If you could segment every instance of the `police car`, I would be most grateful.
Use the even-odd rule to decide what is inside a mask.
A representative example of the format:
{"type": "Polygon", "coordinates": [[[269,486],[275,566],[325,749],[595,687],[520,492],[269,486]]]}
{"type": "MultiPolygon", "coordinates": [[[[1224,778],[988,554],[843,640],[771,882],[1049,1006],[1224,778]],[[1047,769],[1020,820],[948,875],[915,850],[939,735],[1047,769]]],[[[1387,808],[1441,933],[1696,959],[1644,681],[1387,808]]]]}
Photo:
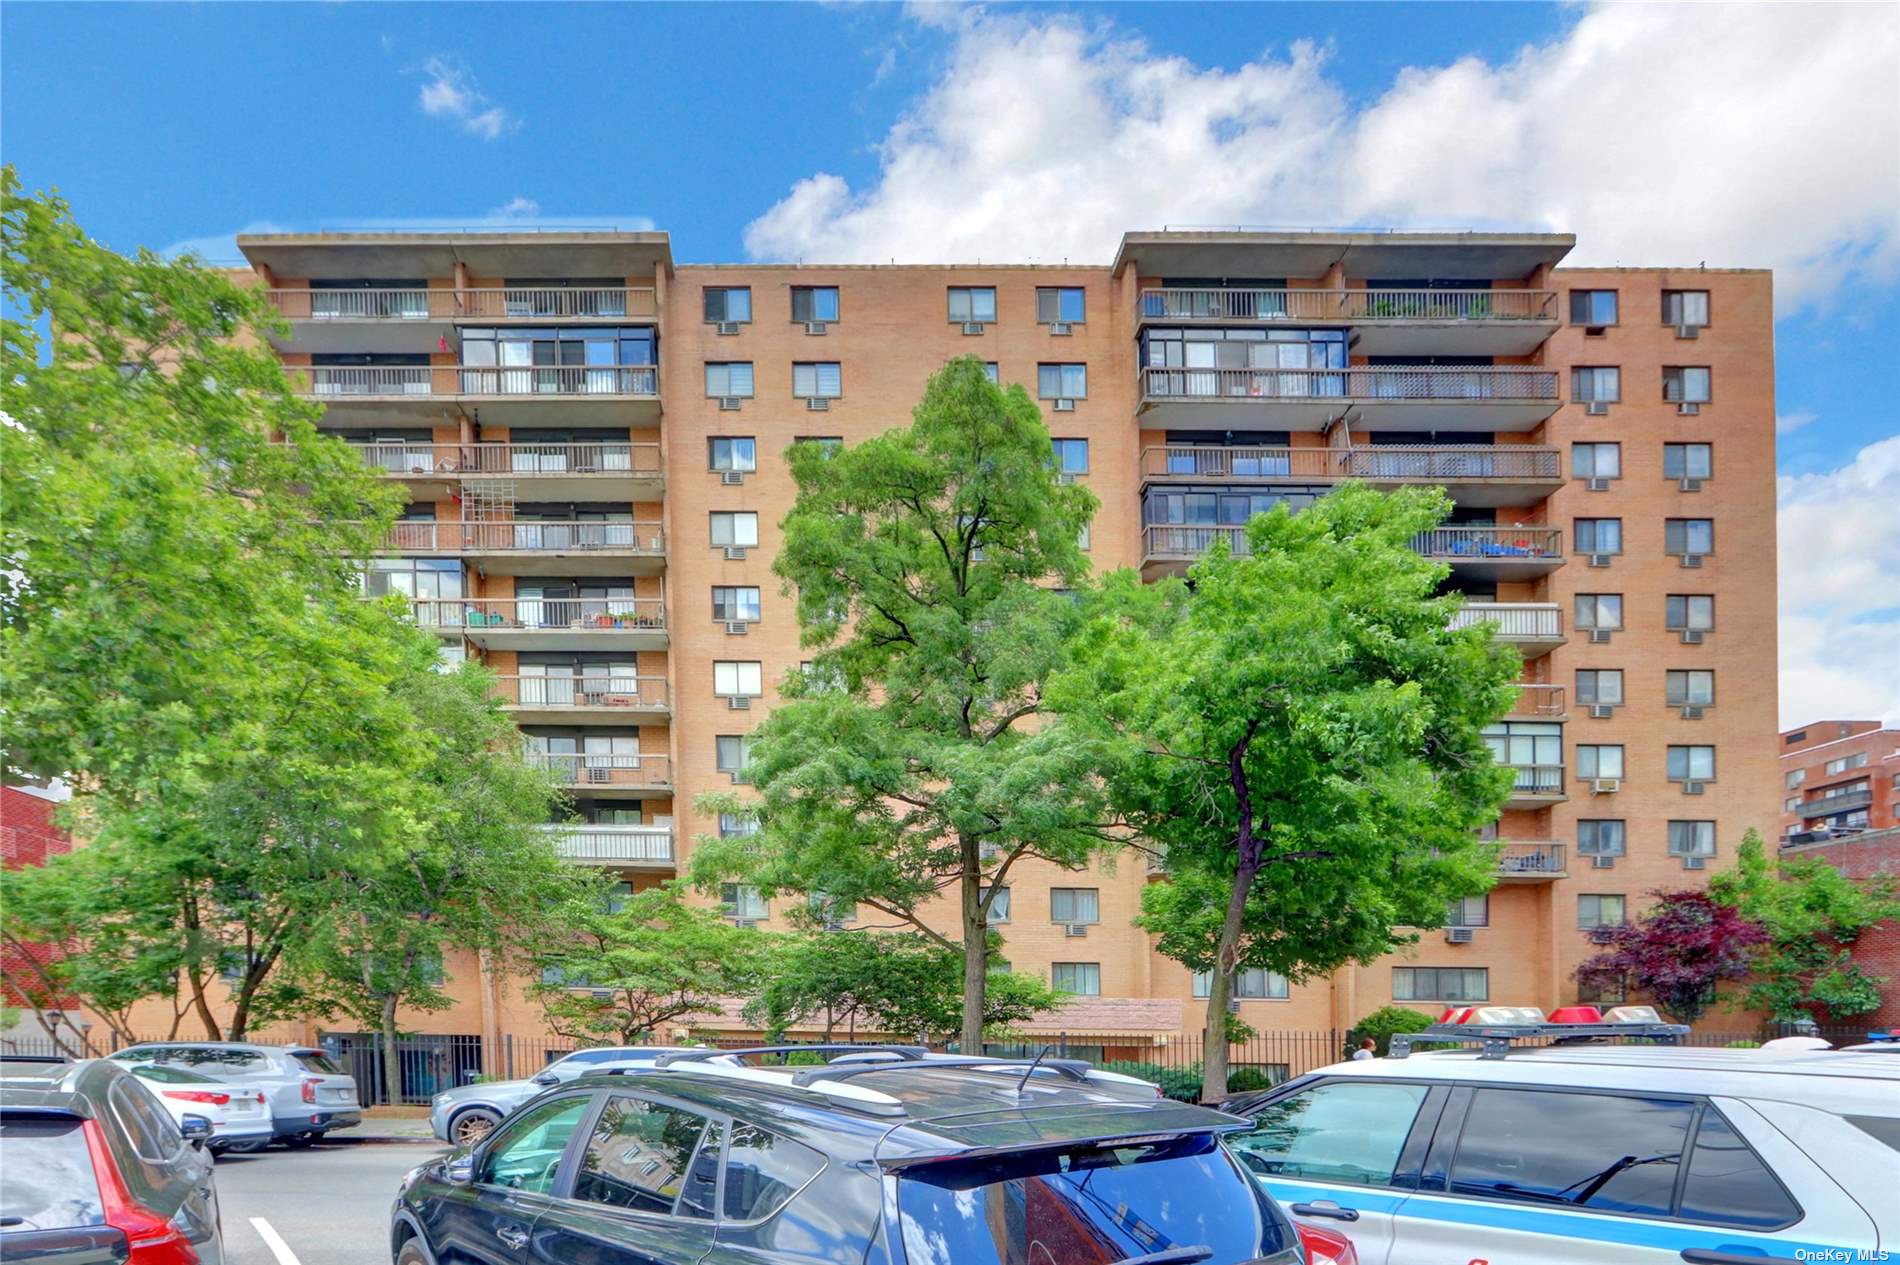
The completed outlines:
{"type": "Polygon", "coordinates": [[[1662,1023],[1649,1007],[1569,1008],[1546,1015],[1532,1008],[1480,1007],[1447,1012],[1431,1030],[1393,1038],[1393,1057],[1337,1064],[1222,1107],[1257,1121],[1253,1132],[1229,1136],[1228,1145],[1297,1221],[1346,1231],[1363,1265],[1656,1265],[1663,1261],[1729,1265],[1900,1259],[1900,1060],[1878,1053],[1686,1048],[1687,1028],[1662,1023]],[[1419,1042],[1451,1042],[1456,1048],[1410,1053],[1419,1042]]]}

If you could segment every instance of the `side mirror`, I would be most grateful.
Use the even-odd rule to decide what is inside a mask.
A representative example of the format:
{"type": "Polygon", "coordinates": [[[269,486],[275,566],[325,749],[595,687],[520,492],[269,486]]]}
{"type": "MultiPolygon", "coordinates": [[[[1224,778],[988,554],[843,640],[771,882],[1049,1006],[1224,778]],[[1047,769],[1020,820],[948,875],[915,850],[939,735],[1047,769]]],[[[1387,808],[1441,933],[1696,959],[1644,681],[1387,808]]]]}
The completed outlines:
{"type": "Polygon", "coordinates": [[[213,1128],[211,1120],[205,1116],[194,1114],[184,1114],[180,1122],[180,1131],[185,1140],[195,1149],[201,1149],[212,1136],[213,1128]]]}
{"type": "Polygon", "coordinates": [[[475,1160],[473,1155],[464,1155],[449,1160],[445,1165],[443,1171],[444,1180],[453,1185],[462,1186],[472,1184],[474,1176],[475,1160]]]}
{"type": "Polygon", "coordinates": [[[552,1071],[543,1071],[530,1078],[532,1084],[543,1086],[553,1086],[561,1083],[561,1078],[552,1071]]]}

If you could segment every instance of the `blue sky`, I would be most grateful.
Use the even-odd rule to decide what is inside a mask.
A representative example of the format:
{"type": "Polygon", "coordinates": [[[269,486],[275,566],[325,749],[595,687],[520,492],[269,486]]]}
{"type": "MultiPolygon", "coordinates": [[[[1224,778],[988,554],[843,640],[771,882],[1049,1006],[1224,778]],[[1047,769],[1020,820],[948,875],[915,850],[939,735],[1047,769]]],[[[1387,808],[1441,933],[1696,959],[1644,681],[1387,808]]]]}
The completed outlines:
{"type": "MultiPolygon", "coordinates": [[[[1576,231],[1579,262],[1759,265],[1777,268],[1780,470],[1792,479],[1835,477],[1875,442],[1900,434],[1890,382],[1900,358],[1900,145],[1890,78],[1900,39],[1897,12],[1696,6],[1198,4],[957,8],[884,5],[10,4],[0,14],[0,106],[5,153],[30,187],[58,185],[93,234],[118,248],[200,242],[214,257],[244,227],[313,229],[421,220],[470,225],[494,216],[667,229],[679,260],[916,258],[928,254],[1107,259],[1120,230],[1183,223],[1541,227],[1576,231]]],[[[1890,600],[1840,613],[1900,633],[1890,600]]]]}

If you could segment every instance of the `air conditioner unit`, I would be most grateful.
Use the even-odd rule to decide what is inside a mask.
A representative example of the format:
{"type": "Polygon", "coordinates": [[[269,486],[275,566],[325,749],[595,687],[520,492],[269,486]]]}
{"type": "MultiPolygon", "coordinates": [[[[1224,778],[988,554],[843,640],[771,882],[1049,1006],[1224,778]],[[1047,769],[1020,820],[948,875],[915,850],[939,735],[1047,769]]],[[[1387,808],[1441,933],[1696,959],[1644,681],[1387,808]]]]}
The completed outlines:
{"type": "Polygon", "coordinates": [[[727,696],[729,710],[749,710],[751,702],[750,697],[742,695],[727,696]]]}
{"type": "Polygon", "coordinates": [[[1612,639],[1612,630],[1600,629],[1589,631],[1589,641],[1593,644],[1608,644],[1612,639]]]}
{"type": "Polygon", "coordinates": [[[1589,785],[1591,795],[1610,794],[1620,791],[1620,779],[1613,778],[1601,779],[1591,779],[1589,785]]]}
{"type": "Polygon", "coordinates": [[[734,927],[740,929],[755,929],[758,925],[758,920],[746,918],[733,918],[731,921],[734,927]]]}
{"type": "Polygon", "coordinates": [[[722,484],[728,486],[738,486],[744,484],[745,473],[737,470],[720,471],[722,484]]]}
{"type": "Polygon", "coordinates": [[[1691,645],[1698,645],[1703,644],[1706,634],[1704,630],[1685,629],[1680,632],[1680,640],[1682,644],[1691,645]]]}
{"type": "Polygon", "coordinates": [[[1680,557],[1680,567],[1687,569],[1700,569],[1703,565],[1703,555],[1697,554],[1685,554],[1680,557]]]}
{"type": "Polygon", "coordinates": [[[716,333],[722,336],[737,335],[740,331],[740,322],[721,321],[716,323],[716,333]]]}
{"type": "Polygon", "coordinates": [[[820,321],[809,321],[804,324],[805,334],[812,336],[825,336],[828,332],[828,323],[820,321]]]}
{"type": "Polygon", "coordinates": [[[725,561],[744,561],[747,555],[746,547],[728,546],[723,549],[725,561]]]}
{"type": "Polygon", "coordinates": [[[1606,477],[1592,477],[1587,480],[1586,487],[1589,492],[1608,492],[1611,487],[1611,480],[1606,477]]]}
{"type": "Polygon", "coordinates": [[[1606,416],[1611,408],[1608,401],[1592,401],[1586,402],[1586,416],[1606,416]]]}
{"type": "Polygon", "coordinates": [[[1614,855],[1602,854],[1592,856],[1592,868],[1613,868],[1615,861],[1614,855]]]}
{"type": "Polygon", "coordinates": [[[1053,411],[1060,412],[1071,412],[1075,411],[1075,403],[1074,399],[1060,398],[1053,401],[1053,411]]]}
{"type": "Polygon", "coordinates": [[[1705,707],[1697,705],[1685,705],[1680,708],[1679,713],[1680,718],[1686,720],[1698,720],[1703,718],[1705,707]]]}
{"type": "Polygon", "coordinates": [[[806,406],[809,411],[826,411],[830,408],[831,400],[827,397],[807,397],[806,406]]]}
{"type": "Polygon", "coordinates": [[[1699,492],[1702,487],[1702,479],[1686,477],[1679,480],[1678,489],[1683,492],[1699,492]]]}
{"type": "Polygon", "coordinates": [[[1684,856],[1683,863],[1684,869],[1699,870],[1706,868],[1706,858],[1698,855],[1684,856]]]}
{"type": "Polygon", "coordinates": [[[1691,780],[1682,782],[1682,790],[1685,795],[1702,795],[1705,790],[1705,782],[1691,780]]]}
{"type": "Polygon", "coordinates": [[[747,635],[749,630],[749,623],[745,621],[725,621],[724,627],[727,635],[747,635]]]}
{"type": "Polygon", "coordinates": [[[1592,943],[1605,944],[1612,942],[1615,932],[1615,928],[1610,926],[1596,926],[1588,929],[1588,938],[1592,943]]]}
{"type": "Polygon", "coordinates": [[[1611,565],[1612,555],[1606,554],[1589,554],[1587,561],[1588,566],[1595,568],[1606,568],[1611,565]]]}
{"type": "Polygon", "coordinates": [[[719,410],[724,411],[738,411],[742,405],[742,397],[719,397],[719,410]]]}
{"type": "Polygon", "coordinates": [[[1056,482],[1060,485],[1072,485],[1076,483],[1077,479],[1076,474],[1069,472],[1060,472],[1056,474],[1056,482]]]}
{"type": "Polygon", "coordinates": [[[1064,937],[1074,938],[1087,936],[1089,929],[1087,924],[1064,924],[1064,937]]]}
{"type": "Polygon", "coordinates": [[[1474,929],[1467,927],[1452,927],[1446,929],[1445,939],[1449,944],[1469,944],[1474,942],[1475,938],[1474,929]]]}
{"type": "Polygon", "coordinates": [[[1683,402],[1678,404],[1678,414],[1687,416],[1692,415],[1698,415],[1700,411],[1700,404],[1696,402],[1683,402]]]}
{"type": "Polygon", "coordinates": [[[1613,718],[1614,713],[1614,707],[1610,705],[1591,705],[1589,709],[1590,718],[1603,719],[1613,718]]]}
{"type": "Polygon", "coordinates": [[[984,322],[970,321],[962,323],[962,333],[967,336],[975,336],[985,334],[987,326],[984,322]]]}
{"type": "Polygon", "coordinates": [[[1049,325],[1049,333],[1054,336],[1069,336],[1073,334],[1072,324],[1065,322],[1054,322],[1049,325]]]}
{"type": "Polygon", "coordinates": [[[1699,326],[1691,324],[1682,324],[1675,327],[1676,336],[1680,339],[1696,339],[1699,335],[1699,326]]]}

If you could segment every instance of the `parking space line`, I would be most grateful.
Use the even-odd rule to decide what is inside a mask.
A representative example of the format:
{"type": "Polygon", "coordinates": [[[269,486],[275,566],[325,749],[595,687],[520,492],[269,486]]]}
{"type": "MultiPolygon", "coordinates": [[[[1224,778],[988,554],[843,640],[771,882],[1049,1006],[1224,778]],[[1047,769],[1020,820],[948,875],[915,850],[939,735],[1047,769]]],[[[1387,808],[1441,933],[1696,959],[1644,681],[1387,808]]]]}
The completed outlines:
{"type": "Polygon", "coordinates": [[[299,1259],[287,1243],[268,1221],[261,1217],[251,1217],[250,1223],[273,1253],[279,1265],[301,1265],[299,1259]]]}

